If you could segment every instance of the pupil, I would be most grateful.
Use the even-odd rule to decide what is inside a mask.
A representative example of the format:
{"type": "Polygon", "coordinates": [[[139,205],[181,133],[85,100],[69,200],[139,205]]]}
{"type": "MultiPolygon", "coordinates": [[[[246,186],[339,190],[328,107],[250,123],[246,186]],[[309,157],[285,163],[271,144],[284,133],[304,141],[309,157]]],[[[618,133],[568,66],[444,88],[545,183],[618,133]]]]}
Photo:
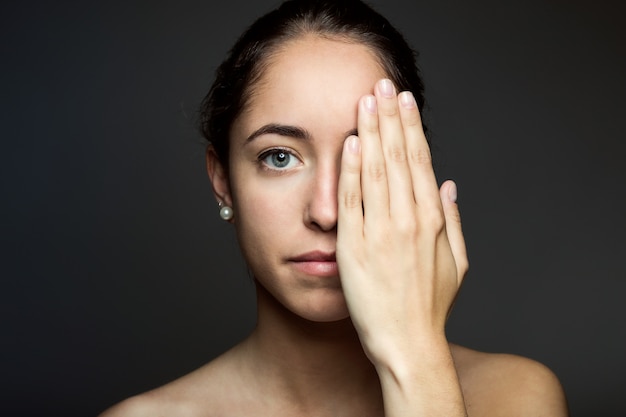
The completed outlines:
{"type": "Polygon", "coordinates": [[[273,157],[275,165],[278,167],[283,167],[287,165],[289,161],[288,160],[288,154],[284,152],[279,152],[273,155],[275,156],[273,157]]]}

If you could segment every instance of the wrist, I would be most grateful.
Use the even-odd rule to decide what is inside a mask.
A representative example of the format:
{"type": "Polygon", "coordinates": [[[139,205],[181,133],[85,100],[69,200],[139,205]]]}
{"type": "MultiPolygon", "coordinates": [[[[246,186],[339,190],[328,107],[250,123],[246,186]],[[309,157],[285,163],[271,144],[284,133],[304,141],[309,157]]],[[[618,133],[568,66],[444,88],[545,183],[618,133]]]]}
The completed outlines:
{"type": "Polygon", "coordinates": [[[415,336],[405,336],[401,338],[393,338],[387,337],[377,341],[372,341],[364,346],[367,355],[379,373],[388,373],[399,376],[416,372],[420,373],[439,368],[443,365],[448,366],[453,365],[449,344],[444,334],[422,334],[415,336]]]}
{"type": "Polygon", "coordinates": [[[467,416],[461,387],[449,345],[444,337],[434,337],[432,338],[422,338],[413,344],[411,349],[403,350],[398,349],[393,353],[389,350],[373,362],[379,377],[386,409],[388,404],[396,410],[422,410],[421,414],[428,415],[467,416]]]}

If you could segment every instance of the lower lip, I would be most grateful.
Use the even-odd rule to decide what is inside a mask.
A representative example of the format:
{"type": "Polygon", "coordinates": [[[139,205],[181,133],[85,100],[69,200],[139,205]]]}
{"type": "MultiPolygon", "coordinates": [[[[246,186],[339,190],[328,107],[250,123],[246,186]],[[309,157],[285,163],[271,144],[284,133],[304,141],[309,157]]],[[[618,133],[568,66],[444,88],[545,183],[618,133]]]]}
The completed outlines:
{"type": "Polygon", "coordinates": [[[337,263],[333,261],[299,261],[293,263],[296,269],[301,272],[305,273],[309,275],[324,277],[338,276],[338,270],[337,263]]]}

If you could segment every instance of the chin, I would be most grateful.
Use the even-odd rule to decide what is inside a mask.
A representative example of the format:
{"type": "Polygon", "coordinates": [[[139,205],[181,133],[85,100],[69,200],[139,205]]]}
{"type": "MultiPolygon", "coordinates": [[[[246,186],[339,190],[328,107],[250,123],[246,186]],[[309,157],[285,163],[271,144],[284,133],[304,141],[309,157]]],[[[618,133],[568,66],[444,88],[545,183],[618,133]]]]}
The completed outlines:
{"type": "Polygon", "coordinates": [[[342,308],[340,309],[328,309],[321,311],[318,310],[314,311],[309,311],[303,314],[300,314],[301,317],[307,320],[312,322],[323,323],[329,323],[341,321],[348,319],[350,316],[347,308],[342,308]]]}
{"type": "Polygon", "coordinates": [[[289,309],[295,314],[309,321],[323,323],[342,321],[349,318],[349,313],[343,293],[340,291],[316,291],[316,294],[311,294],[305,299],[301,300],[289,309]]]}
{"type": "Polygon", "coordinates": [[[256,280],[257,288],[258,308],[264,309],[274,310],[283,314],[292,314],[308,321],[321,323],[342,321],[350,317],[343,291],[339,288],[323,288],[309,289],[297,294],[274,293],[271,289],[266,288],[262,283],[256,280]]]}

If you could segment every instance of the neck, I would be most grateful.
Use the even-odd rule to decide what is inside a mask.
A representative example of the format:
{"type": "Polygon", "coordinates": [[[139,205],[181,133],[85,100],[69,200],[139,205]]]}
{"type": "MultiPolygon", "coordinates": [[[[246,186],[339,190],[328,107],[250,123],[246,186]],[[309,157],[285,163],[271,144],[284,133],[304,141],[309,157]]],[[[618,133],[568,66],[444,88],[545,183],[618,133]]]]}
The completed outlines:
{"type": "Polygon", "coordinates": [[[374,401],[378,401],[380,394],[380,387],[375,369],[364,353],[356,332],[349,318],[334,322],[324,323],[313,322],[302,318],[288,310],[266,291],[262,286],[257,284],[258,321],[255,330],[246,342],[248,355],[253,373],[260,383],[277,382],[274,388],[284,396],[300,404],[339,403],[353,402],[355,398],[370,398],[374,401]]]}

